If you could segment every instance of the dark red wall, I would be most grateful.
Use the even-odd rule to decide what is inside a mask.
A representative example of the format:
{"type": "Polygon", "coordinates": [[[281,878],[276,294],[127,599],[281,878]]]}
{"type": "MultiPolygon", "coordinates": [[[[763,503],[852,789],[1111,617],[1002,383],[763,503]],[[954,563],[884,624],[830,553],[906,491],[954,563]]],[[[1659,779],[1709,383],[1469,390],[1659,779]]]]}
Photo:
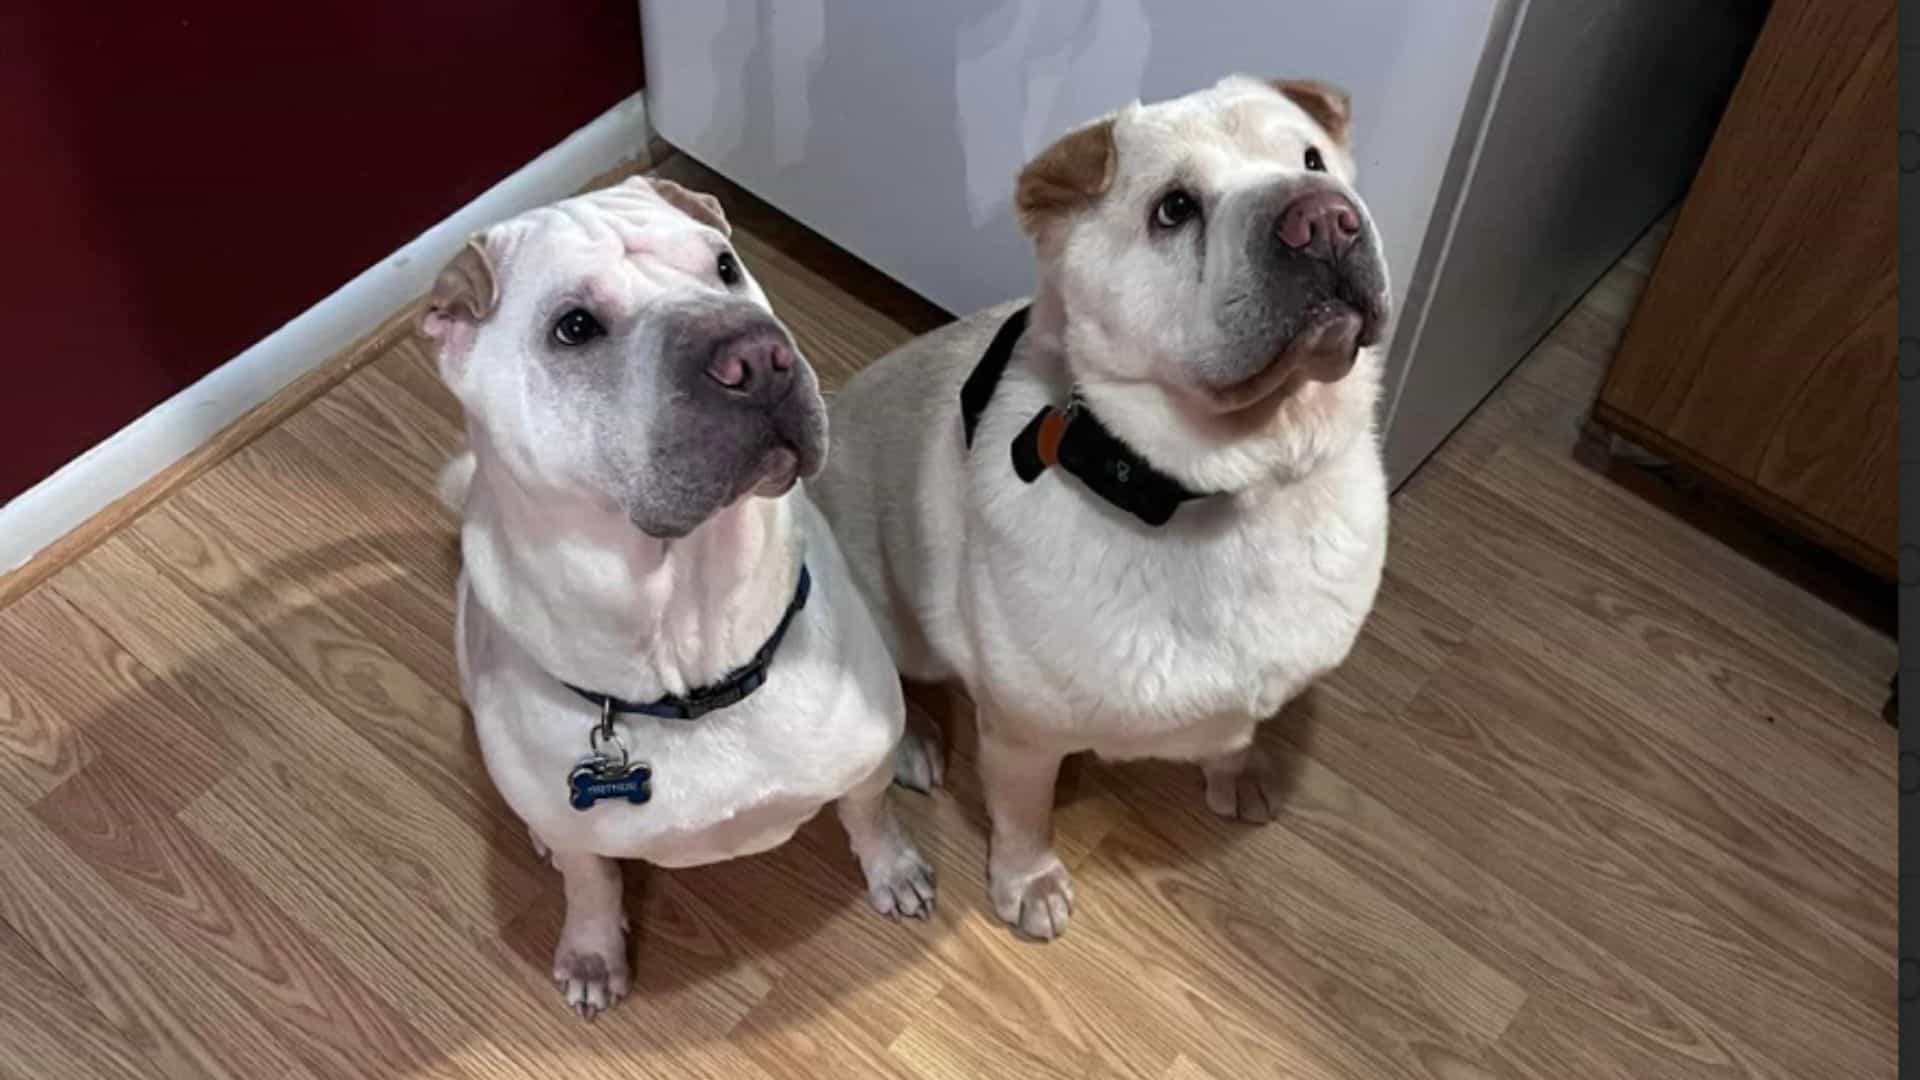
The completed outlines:
{"type": "Polygon", "coordinates": [[[12,496],[251,344],[642,85],[636,0],[300,0],[191,0],[176,2],[18,0],[0,8],[0,339],[0,502],[12,496]]]}

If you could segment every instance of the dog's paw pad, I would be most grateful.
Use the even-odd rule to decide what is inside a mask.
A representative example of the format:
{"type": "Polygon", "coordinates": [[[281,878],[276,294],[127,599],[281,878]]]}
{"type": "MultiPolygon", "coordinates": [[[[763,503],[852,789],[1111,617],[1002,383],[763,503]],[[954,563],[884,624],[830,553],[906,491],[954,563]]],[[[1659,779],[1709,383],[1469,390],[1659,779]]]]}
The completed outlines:
{"type": "Polygon", "coordinates": [[[936,895],[935,876],[933,869],[918,852],[908,848],[883,871],[869,876],[868,895],[870,904],[877,913],[890,918],[908,918],[923,919],[931,916],[935,908],[936,895]]]}
{"type": "Polygon", "coordinates": [[[1055,860],[1052,867],[1015,885],[1003,886],[997,883],[989,886],[997,915],[1023,937],[1042,942],[1056,939],[1066,932],[1074,904],[1071,878],[1066,868],[1055,860]]]}
{"type": "Polygon", "coordinates": [[[895,750],[894,767],[894,784],[925,795],[944,784],[944,749],[936,738],[923,734],[910,731],[903,736],[895,750]]]}

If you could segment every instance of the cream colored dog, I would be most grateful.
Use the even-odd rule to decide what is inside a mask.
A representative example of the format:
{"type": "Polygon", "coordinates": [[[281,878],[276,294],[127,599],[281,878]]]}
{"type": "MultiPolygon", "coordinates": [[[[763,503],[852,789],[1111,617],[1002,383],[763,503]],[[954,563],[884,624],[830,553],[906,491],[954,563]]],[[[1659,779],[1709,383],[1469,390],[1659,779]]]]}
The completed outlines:
{"type": "MultiPolygon", "coordinates": [[[[990,897],[999,916],[1029,936],[1049,940],[1064,931],[1073,903],[1069,874],[1051,848],[1050,815],[1058,766],[1072,752],[1199,761],[1208,805],[1221,815],[1262,822],[1276,812],[1272,772],[1254,742],[1256,725],[1345,658],[1376,595],[1387,537],[1387,491],[1373,427],[1389,292],[1378,238],[1353,185],[1346,95],[1320,84],[1232,78],[1197,94],[1153,106],[1135,105],[1069,134],[1027,166],[1017,184],[1017,211],[1039,255],[1039,288],[1030,305],[992,309],[912,342],[858,375],[832,405],[837,452],[814,488],[907,677],[962,682],[978,706],[982,778],[991,816],[990,897]]],[[[922,784],[938,775],[934,755],[918,767],[922,784]]]]}
{"type": "Polygon", "coordinates": [[[457,640],[461,675],[490,777],[564,878],[567,913],[552,972],[570,1006],[589,1018],[624,995],[629,984],[619,858],[678,868],[759,852],[784,842],[825,804],[834,801],[865,873],[871,904],[885,915],[925,916],[934,902],[932,873],[894,817],[887,795],[905,707],[881,638],[825,522],[795,483],[816,470],[826,451],[826,413],[812,372],[730,245],[718,202],[670,183],[641,179],[522,215],[483,233],[439,277],[422,328],[437,341],[441,376],[465,407],[471,452],[450,466],[442,491],[464,515],[457,640]]]}

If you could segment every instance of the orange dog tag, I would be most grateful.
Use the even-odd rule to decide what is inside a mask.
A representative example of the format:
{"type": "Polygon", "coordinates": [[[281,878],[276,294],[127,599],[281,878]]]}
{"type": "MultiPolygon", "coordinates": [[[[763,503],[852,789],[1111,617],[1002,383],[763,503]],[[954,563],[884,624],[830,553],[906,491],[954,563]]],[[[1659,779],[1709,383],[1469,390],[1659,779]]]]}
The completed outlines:
{"type": "Polygon", "coordinates": [[[1058,465],[1058,451],[1067,426],[1066,416],[1058,410],[1049,410],[1042,422],[1036,438],[1036,447],[1039,458],[1047,467],[1058,465]]]}

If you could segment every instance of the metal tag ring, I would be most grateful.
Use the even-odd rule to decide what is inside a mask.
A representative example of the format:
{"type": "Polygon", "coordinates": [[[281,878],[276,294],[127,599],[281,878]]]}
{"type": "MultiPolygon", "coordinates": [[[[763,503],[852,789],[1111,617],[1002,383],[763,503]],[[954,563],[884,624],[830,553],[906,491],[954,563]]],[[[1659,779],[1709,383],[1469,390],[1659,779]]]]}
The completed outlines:
{"type": "Polygon", "coordinates": [[[618,748],[618,755],[622,768],[629,762],[629,753],[623,742],[619,738],[616,732],[596,726],[590,733],[590,749],[595,755],[603,760],[607,760],[607,755],[603,750],[603,744],[609,744],[618,748]]]}

